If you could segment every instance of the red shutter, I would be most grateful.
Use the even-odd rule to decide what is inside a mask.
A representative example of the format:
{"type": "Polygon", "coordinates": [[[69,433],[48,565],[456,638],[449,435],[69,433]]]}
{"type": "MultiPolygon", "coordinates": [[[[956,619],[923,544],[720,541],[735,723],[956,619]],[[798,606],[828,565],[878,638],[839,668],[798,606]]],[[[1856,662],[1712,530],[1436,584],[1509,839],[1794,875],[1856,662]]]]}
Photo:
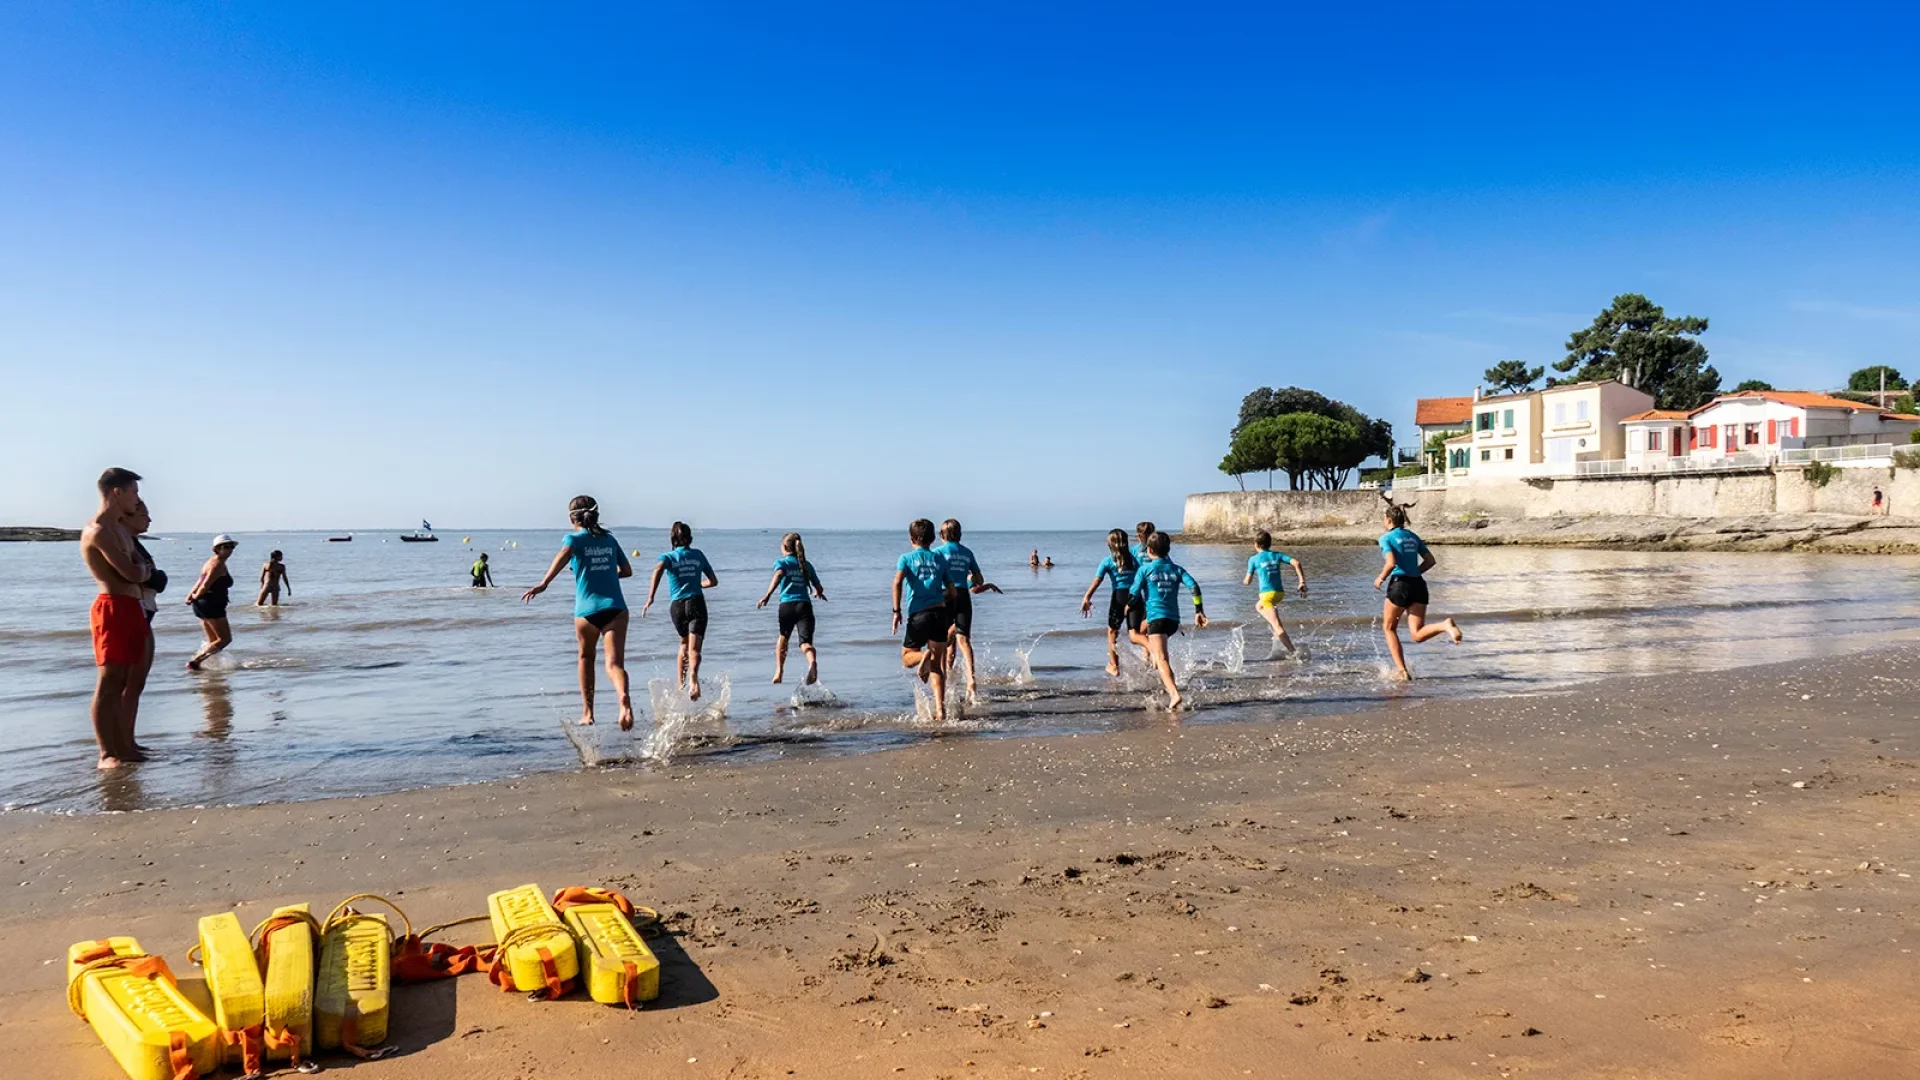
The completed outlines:
{"type": "Polygon", "coordinates": [[[1699,444],[1699,428],[1696,426],[1689,426],[1689,439],[1688,446],[1689,450],[1697,449],[1699,444]]]}
{"type": "Polygon", "coordinates": [[[1768,445],[1777,444],[1776,422],[1773,418],[1766,421],[1766,441],[1768,445]]]}
{"type": "Polygon", "coordinates": [[[1676,428],[1672,433],[1670,455],[1676,457],[1681,456],[1683,452],[1678,436],[1679,432],[1676,428]]]}
{"type": "Polygon", "coordinates": [[[1798,417],[1796,416],[1789,419],[1789,431],[1788,433],[1790,437],[1799,437],[1799,430],[1798,417]]]}
{"type": "Polygon", "coordinates": [[[1718,426],[1714,425],[1707,428],[1707,446],[1714,449],[1718,444],[1718,426]]]}

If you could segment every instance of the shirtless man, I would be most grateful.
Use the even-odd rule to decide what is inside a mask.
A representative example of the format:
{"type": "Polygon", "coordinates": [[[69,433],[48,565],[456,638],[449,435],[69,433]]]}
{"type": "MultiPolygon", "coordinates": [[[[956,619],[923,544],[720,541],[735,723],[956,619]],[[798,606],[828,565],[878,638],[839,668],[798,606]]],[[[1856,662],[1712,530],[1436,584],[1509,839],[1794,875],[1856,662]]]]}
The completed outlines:
{"type": "Polygon", "coordinates": [[[134,540],[123,523],[139,509],[138,475],[124,468],[111,468],[102,473],[97,484],[102,497],[100,509],[83,530],[80,543],[84,562],[99,586],[90,619],[98,676],[90,711],[99,750],[98,769],[110,770],[145,758],[134,746],[123,703],[133,669],[147,660],[151,631],[142,607],[141,586],[151,575],[151,565],[138,557],[134,540]]]}

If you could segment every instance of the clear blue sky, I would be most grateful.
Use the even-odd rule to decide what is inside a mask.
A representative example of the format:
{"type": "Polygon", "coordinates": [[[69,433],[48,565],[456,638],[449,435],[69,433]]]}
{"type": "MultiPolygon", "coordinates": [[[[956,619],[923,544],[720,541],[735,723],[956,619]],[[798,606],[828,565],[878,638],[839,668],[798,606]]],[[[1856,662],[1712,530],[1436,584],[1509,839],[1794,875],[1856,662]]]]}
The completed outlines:
{"type": "Polygon", "coordinates": [[[1241,394],[1257,385],[1305,384],[1391,419],[1407,439],[1415,396],[1465,393],[1496,359],[1557,360],[1566,335],[1624,290],[1713,321],[1706,339],[1722,375],[1817,389],[1870,362],[1920,369],[1920,25],[1910,5],[957,5],[674,4],[624,16],[575,5],[19,3],[0,12],[0,523],[76,523],[92,506],[91,478],[108,463],[140,470],[163,530],[560,523],[568,496],[593,491],[616,522],[746,526],[896,525],[916,514],[958,514],[974,527],[1090,527],[1178,517],[1183,493],[1231,484],[1215,470],[1241,394]]]}

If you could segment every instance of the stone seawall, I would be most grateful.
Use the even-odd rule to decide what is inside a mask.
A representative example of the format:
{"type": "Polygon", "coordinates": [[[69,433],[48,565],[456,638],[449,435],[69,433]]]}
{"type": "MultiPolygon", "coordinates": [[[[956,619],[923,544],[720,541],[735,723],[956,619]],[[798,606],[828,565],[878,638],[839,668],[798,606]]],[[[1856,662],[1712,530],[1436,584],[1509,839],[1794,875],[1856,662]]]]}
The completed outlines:
{"type": "MultiPolygon", "coordinates": [[[[1482,481],[1446,489],[1398,492],[1395,500],[1410,505],[1414,524],[1424,535],[1452,543],[1618,546],[1703,550],[1813,550],[1920,553],[1920,470],[1877,468],[1844,468],[1823,488],[1811,484],[1800,468],[1744,473],[1482,481]],[[1891,516],[1869,516],[1874,486],[1886,495],[1891,516]]],[[[1260,528],[1295,542],[1370,540],[1380,532],[1383,504],[1378,491],[1237,491],[1189,495],[1182,537],[1190,541],[1242,541],[1260,528]]]]}

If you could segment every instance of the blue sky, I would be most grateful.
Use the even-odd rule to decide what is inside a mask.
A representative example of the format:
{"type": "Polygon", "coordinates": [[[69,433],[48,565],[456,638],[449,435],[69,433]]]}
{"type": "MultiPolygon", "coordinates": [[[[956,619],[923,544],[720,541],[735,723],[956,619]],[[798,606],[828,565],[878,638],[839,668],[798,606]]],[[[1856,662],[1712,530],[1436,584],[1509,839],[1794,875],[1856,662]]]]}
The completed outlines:
{"type": "Polygon", "coordinates": [[[108,463],[139,469],[163,529],[513,526],[562,521],[568,496],[593,491],[617,522],[744,526],[893,526],[918,514],[962,516],[972,527],[1086,527],[1178,517],[1183,494],[1232,484],[1215,470],[1241,394],[1256,385],[1308,385],[1409,428],[1414,397],[1466,392],[1494,360],[1554,361],[1568,333],[1625,290],[1713,321],[1706,340],[1724,377],[1822,389],[1869,362],[1920,369],[1920,73],[1912,8],[1835,5],[1092,5],[851,6],[674,4],[613,15],[589,5],[27,4],[0,6],[0,522],[75,523],[91,508],[91,478],[108,463]]]}

